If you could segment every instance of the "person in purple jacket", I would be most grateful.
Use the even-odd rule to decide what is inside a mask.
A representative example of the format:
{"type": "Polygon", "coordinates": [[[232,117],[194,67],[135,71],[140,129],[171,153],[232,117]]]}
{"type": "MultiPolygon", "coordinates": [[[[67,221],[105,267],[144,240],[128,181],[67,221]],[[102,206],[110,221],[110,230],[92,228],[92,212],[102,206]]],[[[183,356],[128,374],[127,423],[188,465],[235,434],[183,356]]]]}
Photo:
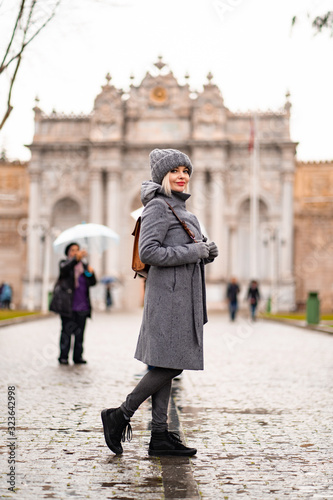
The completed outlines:
{"type": "Polygon", "coordinates": [[[60,355],[58,359],[59,363],[67,366],[69,353],[71,345],[71,337],[73,333],[75,337],[73,352],[73,360],[75,364],[85,364],[87,361],[82,357],[83,351],[83,342],[86,319],[91,316],[91,306],[89,294],[89,288],[97,283],[93,268],[88,264],[81,261],[87,254],[86,250],[81,250],[78,244],[74,242],[66,246],[65,252],[67,259],[61,261],[59,265],[60,269],[59,277],[54,290],[53,298],[50,305],[50,310],[60,314],[62,326],[60,340],[60,355]]]}

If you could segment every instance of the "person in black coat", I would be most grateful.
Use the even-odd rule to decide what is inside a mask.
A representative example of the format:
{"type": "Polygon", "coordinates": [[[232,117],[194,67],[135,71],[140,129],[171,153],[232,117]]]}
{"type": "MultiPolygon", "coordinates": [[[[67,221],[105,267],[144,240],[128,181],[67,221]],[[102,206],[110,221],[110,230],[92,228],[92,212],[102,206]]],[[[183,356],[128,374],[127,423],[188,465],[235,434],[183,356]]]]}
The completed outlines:
{"type": "Polygon", "coordinates": [[[87,254],[85,250],[81,250],[78,244],[74,242],[66,246],[65,252],[67,259],[61,260],[59,265],[60,271],[59,277],[54,289],[53,298],[50,305],[50,310],[60,314],[62,325],[60,340],[60,355],[58,359],[59,363],[66,365],[68,364],[68,357],[71,345],[71,337],[73,333],[75,337],[73,355],[73,360],[75,364],[84,364],[87,362],[82,358],[83,348],[83,341],[86,319],[91,316],[91,306],[89,294],[89,288],[97,283],[93,268],[88,264],[82,262],[82,260],[87,254]]]}
{"type": "Polygon", "coordinates": [[[253,280],[252,280],[249,286],[248,292],[247,295],[247,299],[249,303],[251,316],[251,317],[254,322],[256,318],[256,311],[258,303],[260,299],[260,295],[257,281],[253,280]]]}
{"type": "Polygon", "coordinates": [[[238,309],[238,295],[240,291],[240,289],[236,278],[233,277],[228,285],[227,290],[227,299],[229,304],[229,308],[230,320],[233,321],[235,320],[238,309]]]}

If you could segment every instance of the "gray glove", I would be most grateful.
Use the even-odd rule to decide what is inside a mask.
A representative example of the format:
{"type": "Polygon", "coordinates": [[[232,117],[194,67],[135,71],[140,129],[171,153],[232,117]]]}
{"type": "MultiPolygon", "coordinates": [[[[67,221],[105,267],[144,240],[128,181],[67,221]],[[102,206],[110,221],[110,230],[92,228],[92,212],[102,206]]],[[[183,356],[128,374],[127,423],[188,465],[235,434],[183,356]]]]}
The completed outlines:
{"type": "Polygon", "coordinates": [[[196,244],[198,255],[199,258],[202,259],[208,258],[209,254],[209,247],[208,243],[201,241],[197,243],[196,244]]]}
{"type": "Polygon", "coordinates": [[[211,242],[208,244],[209,250],[209,254],[208,258],[216,258],[218,255],[219,254],[217,244],[216,246],[215,242],[211,242]]]}

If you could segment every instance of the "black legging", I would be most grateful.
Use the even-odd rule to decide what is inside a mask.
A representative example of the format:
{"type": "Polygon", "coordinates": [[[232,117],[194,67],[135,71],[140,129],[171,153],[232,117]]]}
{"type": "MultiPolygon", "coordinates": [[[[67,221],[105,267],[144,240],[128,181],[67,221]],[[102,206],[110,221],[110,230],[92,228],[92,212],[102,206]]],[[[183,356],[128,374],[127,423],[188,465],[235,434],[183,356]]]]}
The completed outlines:
{"type": "Polygon", "coordinates": [[[161,432],[167,429],[167,413],[171,390],[172,379],[183,372],[179,369],[175,369],[155,367],[147,372],[131,393],[127,396],[126,400],[121,406],[122,411],[127,417],[131,418],[140,405],[150,396],[152,396],[152,430],[155,431],[161,432]]]}

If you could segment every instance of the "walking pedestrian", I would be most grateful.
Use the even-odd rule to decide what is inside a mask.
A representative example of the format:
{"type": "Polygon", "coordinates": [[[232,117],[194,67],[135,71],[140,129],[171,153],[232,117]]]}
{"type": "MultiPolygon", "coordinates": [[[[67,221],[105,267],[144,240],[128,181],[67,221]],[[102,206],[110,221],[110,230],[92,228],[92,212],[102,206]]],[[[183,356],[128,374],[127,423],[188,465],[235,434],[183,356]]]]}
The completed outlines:
{"type": "Polygon", "coordinates": [[[201,233],[199,222],[195,216],[186,210],[186,201],[190,196],[187,192],[188,183],[193,170],[192,163],[187,155],[174,149],[154,149],[150,154],[150,162],[152,181],[143,182],[141,190],[141,199],[144,206],[142,217],[139,250],[141,260],[151,266],[146,283],[143,318],[135,354],[135,358],[152,367],[144,376],[120,407],[105,409],[101,414],[106,444],[115,453],[120,455],[123,451],[121,440],[131,439],[131,429],[130,420],[138,408],[148,397],[152,395],[152,430],[148,453],[154,456],[166,455],[191,456],[198,450],[184,446],[177,434],[168,430],[167,413],[171,390],[172,380],[184,370],[203,370],[203,324],[207,322],[204,275],[204,264],[212,262],[219,253],[215,242],[208,243],[201,233]],[[167,203],[171,205],[176,214],[193,234],[195,242],[191,239],[186,230],[171,210],[167,203]]]}
{"type": "Polygon", "coordinates": [[[74,334],[73,360],[75,364],[85,364],[88,362],[82,357],[83,351],[83,344],[85,327],[87,318],[91,316],[91,306],[89,294],[89,288],[97,283],[93,268],[88,264],[82,261],[87,255],[86,250],[81,250],[77,243],[73,242],[66,246],[65,253],[67,258],[61,261],[59,265],[60,269],[59,277],[54,289],[53,298],[50,305],[50,310],[60,314],[62,326],[60,340],[60,355],[58,359],[59,363],[63,365],[68,365],[68,358],[71,345],[71,336],[74,334]]]}
{"type": "Polygon", "coordinates": [[[1,283],[0,286],[0,309],[4,308],[3,307],[2,300],[1,296],[2,298],[2,291],[4,284],[5,283],[1,283]]]}
{"type": "Polygon", "coordinates": [[[1,307],[4,309],[10,309],[12,300],[12,290],[11,286],[7,283],[3,282],[5,283],[2,284],[0,301],[1,303],[1,307]]]}
{"type": "Polygon", "coordinates": [[[252,320],[255,321],[256,319],[256,311],[258,303],[260,299],[260,294],[257,281],[256,280],[252,280],[249,286],[247,295],[247,299],[249,303],[250,308],[250,312],[252,320]]]}
{"type": "Polygon", "coordinates": [[[237,279],[233,277],[228,285],[227,290],[227,298],[229,306],[229,311],[230,319],[231,321],[235,321],[238,309],[238,295],[240,291],[240,288],[238,284],[237,279]]]}
{"type": "Polygon", "coordinates": [[[107,312],[110,309],[113,303],[112,296],[111,288],[111,284],[107,284],[106,286],[105,295],[105,304],[107,312]]]}

